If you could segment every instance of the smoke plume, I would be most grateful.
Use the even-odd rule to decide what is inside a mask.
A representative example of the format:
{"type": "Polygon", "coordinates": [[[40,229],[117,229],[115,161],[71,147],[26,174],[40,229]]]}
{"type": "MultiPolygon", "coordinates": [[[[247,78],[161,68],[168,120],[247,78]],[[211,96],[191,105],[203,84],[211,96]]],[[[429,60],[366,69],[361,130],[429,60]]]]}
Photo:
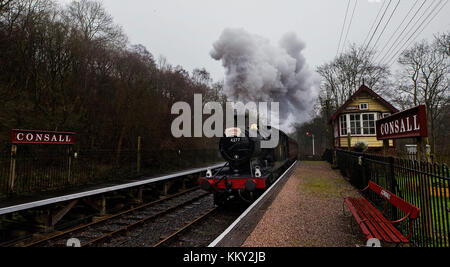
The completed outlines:
{"type": "Polygon", "coordinates": [[[216,60],[221,60],[226,71],[225,92],[232,100],[246,102],[250,101],[259,102],[280,102],[280,125],[295,122],[303,122],[308,118],[313,106],[316,93],[314,89],[315,81],[312,74],[308,69],[302,52],[306,45],[293,33],[285,34],[277,46],[272,45],[268,40],[260,36],[251,34],[242,29],[225,29],[218,40],[213,45],[213,49],[209,55],[216,60]]]}

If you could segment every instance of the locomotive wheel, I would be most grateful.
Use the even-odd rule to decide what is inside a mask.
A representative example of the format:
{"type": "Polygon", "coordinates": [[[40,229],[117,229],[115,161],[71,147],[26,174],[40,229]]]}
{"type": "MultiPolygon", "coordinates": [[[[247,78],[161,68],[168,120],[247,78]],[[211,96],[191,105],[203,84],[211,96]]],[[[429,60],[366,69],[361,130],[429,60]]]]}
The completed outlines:
{"type": "Polygon", "coordinates": [[[215,193],[213,194],[214,198],[214,205],[216,205],[220,207],[220,206],[224,206],[225,202],[226,204],[226,199],[223,195],[218,193],[215,193]]]}
{"type": "Polygon", "coordinates": [[[272,173],[269,177],[268,175],[266,186],[267,188],[271,186],[274,182],[274,176],[272,173]]]}

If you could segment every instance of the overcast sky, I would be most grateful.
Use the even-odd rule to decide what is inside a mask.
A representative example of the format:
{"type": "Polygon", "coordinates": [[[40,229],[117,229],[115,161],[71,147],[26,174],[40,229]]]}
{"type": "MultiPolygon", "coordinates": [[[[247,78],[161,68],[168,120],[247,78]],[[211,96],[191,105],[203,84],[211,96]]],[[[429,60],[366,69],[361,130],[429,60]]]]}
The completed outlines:
{"type": "MultiPolygon", "coordinates": [[[[285,32],[295,32],[300,39],[306,43],[305,56],[310,69],[331,60],[335,57],[347,7],[348,0],[127,0],[103,0],[104,6],[114,18],[116,23],[122,26],[132,44],[143,44],[156,58],[160,55],[164,55],[172,65],[180,65],[189,71],[197,67],[204,67],[211,73],[214,80],[224,79],[224,70],[220,62],[213,60],[209,54],[214,43],[225,28],[242,28],[251,33],[267,38],[276,46],[285,32]]],[[[363,42],[382,4],[382,0],[358,0],[350,30],[348,34],[347,44],[351,42],[359,43],[363,42]]],[[[450,4],[447,4],[417,39],[430,38],[436,33],[450,30],[450,4]]],[[[413,5],[416,0],[401,0],[397,10],[379,42],[381,49],[413,5]]],[[[386,14],[384,22],[386,22],[398,0],[393,0],[386,14]]],[[[351,0],[347,21],[348,27],[355,1],[351,0]]],[[[433,1],[437,4],[440,0],[427,0],[422,11],[433,1]]],[[[58,0],[62,3],[72,2],[68,0],[58,0]]],[[[344,40],[347,30],[345,28],[342,40],[344,40]]],[[[382,23],[378,32],[381,32],[384,23],[382,23]]],[[[372,42],[374,44],[378,36],[377,34],[372,42]]],[[[419,0],[417,7],[424,1],[419,0]]]]}

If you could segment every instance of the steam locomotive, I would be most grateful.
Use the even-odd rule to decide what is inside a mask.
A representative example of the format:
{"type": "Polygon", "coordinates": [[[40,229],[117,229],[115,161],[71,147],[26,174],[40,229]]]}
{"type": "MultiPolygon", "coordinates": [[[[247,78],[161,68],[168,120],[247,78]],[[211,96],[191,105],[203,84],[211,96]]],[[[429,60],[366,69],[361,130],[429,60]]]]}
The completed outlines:
{"type": "Polygon", "coordinates": [[[251,203],[261,195],[265,190],[271,186],[285,169],[297,159],[298,151],[298,145],[296,141],[290,138],[283,132],[267,125],[266,130],[259,129],[258,124],[254,124],[249,127],[239,127],[229,128],[225,130],[225,136],[220,139],[219,144],[219,149],[222,156],[226,161],[226,165],[215,173],[208,169],[206,176],[200,179],[200,184],[201,188],[214,193],[214,201],[216,205],[221,205],[226,203],[231,200],[245,201],[251,203]],[[274,131],[279,131],[279,138],[278,145],[274,148],[262,148],[261,143],[270,139],[274,131]]]}

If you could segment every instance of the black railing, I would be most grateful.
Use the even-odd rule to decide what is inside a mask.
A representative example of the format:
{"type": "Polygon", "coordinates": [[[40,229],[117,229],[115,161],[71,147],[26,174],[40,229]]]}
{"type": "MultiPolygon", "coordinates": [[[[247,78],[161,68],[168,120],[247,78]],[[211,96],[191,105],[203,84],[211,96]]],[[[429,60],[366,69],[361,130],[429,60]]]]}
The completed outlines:
{"type": "Polygon", "coordinates": [[[334,151],[329,149],[326,149],[323,154],[322,156],[322,160],[326,161],[331,164],[333,163],[333,155],[334,151]]]}
{"type": "MultiPolygon", "coordinates": [[[[411,239],[412,245],[423,247],[450,247],[450,197],[449,193],[450,181],[450,175],[448,166],[444,164],[420,162],[414,160],[390,157],[379,155],[357,153],[341,150],[336,150],[336,157],[337,164],[343,175],[347,176],[355,187],[361,189],[367,186],[369,179],[421,209],[419,218],[414,223],[411,239]]],[[[392,221],[403,218],[406,214],[399,210],[388,206],[384,214],[392,221]]],[[[373,194],[366,195],[380,210],[384,209],[384,201],[373,194]]],[[[409,234],[409,226],[406,222],[405,224],[398,225],[399,230],[405,234],[409,234]]]]}
{"type": "Polygon", "coordinates": [[[173,150],[151,151],[122,151],[118,154],[114,151],[88,151],[74,152],[60,151],[56,153],[43,152],[18,154],[15,158],[14,183],[11,185],[11,154],[5,153],[0,155],[0,199],[14,196],[33,195],[48,191],[53,191],[88,185],[93,185],[108,182],[116,182],[125,181],[142,177],[149,177],[170,172],[205,166],[212,163],[222,161],[218,150],[173,150]]]}
{"type": "MultiPolygon", "coordinates": [[[[430,161],[433,162],[439,162],[437,163],[444,162],[450,162],[450,156],[445,154],[441,154],[437,155],[433,154],[430,154],[430,161]]],[[[397,152],[397,154],[400,158],[412,160],[419,160],[418,155],[417,153],[413,153],[397,152]]]]}

